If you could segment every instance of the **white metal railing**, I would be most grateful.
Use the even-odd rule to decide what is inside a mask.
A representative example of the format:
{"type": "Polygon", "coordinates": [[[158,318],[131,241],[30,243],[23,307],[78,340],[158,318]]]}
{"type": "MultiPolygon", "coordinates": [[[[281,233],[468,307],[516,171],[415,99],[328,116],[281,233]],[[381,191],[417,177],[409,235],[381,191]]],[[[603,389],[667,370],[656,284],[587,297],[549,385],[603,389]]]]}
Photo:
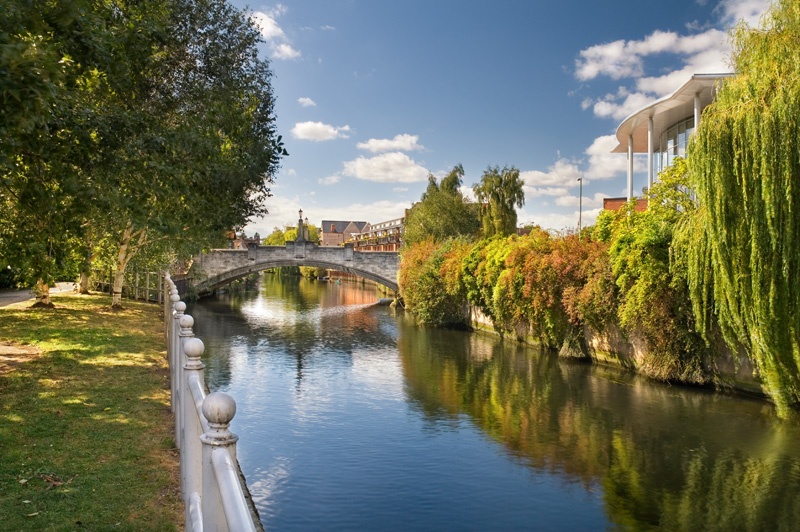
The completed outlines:
{"type": "Polygon", "coordinates": [[[171,403],[175,418],[175,440],[180,452],[181,493],[185,503],[187,532],[215,531],[255,532],[257,528],[245,498],[245,490],[239,480],[236,455],[237,436],[230,432],[229,425],[235,414],[236,406],[233,397],[221,392],[205,393],[204,364],[199,360],[204,350],[204,343],[194,336],[192,329],[194,322],[192,316],[184,313],[187,305],[179,298],[177,287],[166,272],[164,276],[171,296],[164,301],[165,330],[171,381],[171,403]]]}

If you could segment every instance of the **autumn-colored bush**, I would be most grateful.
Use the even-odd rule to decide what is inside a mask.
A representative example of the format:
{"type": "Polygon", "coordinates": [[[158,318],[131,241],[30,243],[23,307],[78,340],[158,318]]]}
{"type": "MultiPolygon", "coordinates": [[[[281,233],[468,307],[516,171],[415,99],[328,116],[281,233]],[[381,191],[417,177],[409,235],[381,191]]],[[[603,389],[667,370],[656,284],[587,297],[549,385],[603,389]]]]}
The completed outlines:
{"type": "Polygon", "coordinates": [[[646,348],[640,371],[656,379],[703,383],[708,379],[702,362],[708,351],[696,329],[688,294],[685,265],[673,257],[673,232],[694,206],[685,187],[685,164],[679,159],[673,168],[664,174],[649,194],[650,208],[645,212],[636,212],[630,205],[617,212],[605,212],[599,218],[594,232],[555,234],[536,227],[526,236],[493,237],[475,242],[459,239],[437,244],[430,240],[405,248],[401,265],[400,286],[408,307],[426,324],[441,325],[468,323],[465,302],[479,309],[490,319],[498,333],[532,337],[568,356],[587,356],[585,325],[600,333],[613,324],[631,340],[644,341],[646,348]]]}
{"type": "MultiPolygon", "coordinates": [[[[443,327],[469,327],[469,318],[463,288],[455,279],[453,271],[454,257],[465,251],[467,244],[463,239],[451,239],[439,244],[429,239],[404,248],[401,257],[400,273],[398,283],[406,308],[414,313],[421,323],[443,327]]],[[[455,263],[460,265],[460,260],[455,263]]]]}

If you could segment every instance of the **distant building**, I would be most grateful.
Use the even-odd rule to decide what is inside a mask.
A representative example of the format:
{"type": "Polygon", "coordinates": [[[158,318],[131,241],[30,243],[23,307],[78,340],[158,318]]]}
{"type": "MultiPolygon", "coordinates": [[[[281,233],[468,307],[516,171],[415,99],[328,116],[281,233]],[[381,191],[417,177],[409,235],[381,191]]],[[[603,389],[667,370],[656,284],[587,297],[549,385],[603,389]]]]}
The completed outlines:
{"type": "Polygon", "coordinates": [[[322,246],[338,246],[352,239],[354,234],[359,234],[368,223],[364,221],[339,221],[323,220],[320,230],[322,246]]]}
{"type": "MultiPolygon", "coordinates": [[[[613,198],[603,198],[603,209],[614,211],[618,210],[627,203],[628,199],[627,197],[617,197],[613,198]]],[[[648,199],[638,198],[637,197],[635,209],[636,212],[643,212],[647,210],[648,204],[648,199]]]]}
{"type": "MultiPolygon", "coordinates": [[[[721,74],[696,74],[673,93],[652,103],[633,113],[622,122],[617,129],[616,136],[620,144],[611,153],[628,153],[628,167],[627,198],[607,198],[603,207],[608,210],[616,210],[626,201],[634,198],[633,171],[634,153],[648,153],[648,175],[647,188],[651,187],[657,174],[671,165],[674,158],[685,156],[689,138],[699,123],[703,109],[714,100],[719,81],[735,74],[729,73],[721,74]]],[[[648,206],[640,200],[635,210],[645,210],[648,206]]]]}
{"type": "Polygon", "coordinates": [[[353,235],[354,245],[354,249],[361,251],[398,251],[401,247],[404,228],[404,218],[399,218],[391,220],[374,224],[375,225],[368,224],[358,233],[353,235]]]}
{"type": "Polygon", "coordinates": [[[233,231],[228,235],[230,239],[229,244],[229,249],[247,249],[248,244],[253,244],[260,245],[261,243],[259,234],[255,233],[252,238],[248,238],[244,232],[237,236],[233,231]]]}

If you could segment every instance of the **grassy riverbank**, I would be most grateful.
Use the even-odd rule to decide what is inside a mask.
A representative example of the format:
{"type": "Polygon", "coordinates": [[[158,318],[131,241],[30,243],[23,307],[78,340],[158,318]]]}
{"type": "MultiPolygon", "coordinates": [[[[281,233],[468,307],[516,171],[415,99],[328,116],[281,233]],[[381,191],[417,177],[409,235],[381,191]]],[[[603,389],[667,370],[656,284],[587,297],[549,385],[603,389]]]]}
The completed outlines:
{"type": "Polygon", "coordinates": [[[178,461],[175,451],[169,399],[168,377],[158,305],[125,301],[125,311],[111,312],[109,297],[68,295],[53,296],[54,310],[30,309],[30,301],[0,308],[0,345],[0,371],[0,528],[4,530],[130,530],[178,530],[184,514],[178,489],[178,461]]]}

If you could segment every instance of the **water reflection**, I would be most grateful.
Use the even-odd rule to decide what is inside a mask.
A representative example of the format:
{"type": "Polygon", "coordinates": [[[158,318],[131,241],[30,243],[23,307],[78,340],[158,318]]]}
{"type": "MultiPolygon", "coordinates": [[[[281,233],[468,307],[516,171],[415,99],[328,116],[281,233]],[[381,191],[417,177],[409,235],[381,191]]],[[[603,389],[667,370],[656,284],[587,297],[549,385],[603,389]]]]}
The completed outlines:
{"type": "Polygon", "coordinates": [[[207,343],[207,379],[211,388],[230,391],[240,406],[236,419],[241,461],[266,526],[282,530],[523,530],[632,530],[721,531],[796,530],[800,517],[800,433],[797,422],[779,422],[765,403],[650,382],[613,369],[564,361],[526,346],[484,335],[417,327],[409,316],[375,305],[376,292],[346,283],[339,285],[265,275],[257,293],[203,300],[193,308],[198,334],[207,343]]]}
{"type": "Polygon", "coordinates": [[[502,344],[480,336],[402,327],[398,344],[411,399],[417,403],[421,412],[436,419],[465,413],[489,435],[504,446],[510,455],[531,468],[566,474],[590,488],[601,484],[608,519],[624,530],[730,531],[735,530],[797,530],[800,507],[800,432],[795,424],[777,421],[768,404],[652,383],[611,369],[561,361],[546,353],[538,353],[517,344],[502,344]]]}

